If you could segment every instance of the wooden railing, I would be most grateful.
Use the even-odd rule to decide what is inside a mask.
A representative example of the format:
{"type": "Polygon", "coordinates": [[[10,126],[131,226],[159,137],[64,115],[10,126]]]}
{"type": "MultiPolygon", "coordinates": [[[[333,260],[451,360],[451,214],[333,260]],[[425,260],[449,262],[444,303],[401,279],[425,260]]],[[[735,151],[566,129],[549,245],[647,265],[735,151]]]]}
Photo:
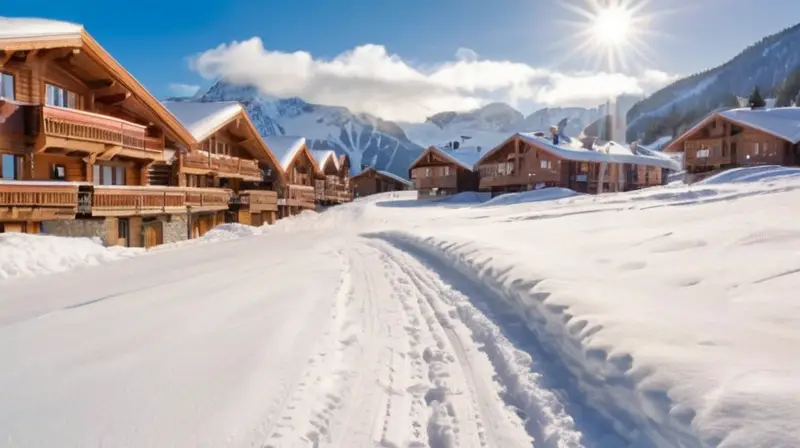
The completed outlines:
{"type": "Polygon", "coordinates": [[[73,218],[78,210],[78,186],[74,184],[67,184],[43,182],[0,182],[0,219],[29,219],[33,220],[54,219],[64,219],[73,218]]]}
{"type": "MultiPolygon", "coordinates": [[[[140,215],[168,213],[179,213],[185,211],[187,195],[182,189],[176,187],[128,186],[96,186],[92,187],[91,199],[89,204],[92,216],[122,216],[132,214],[140,215]]],[[[82,208],[88,204],[82,203],[82,208]]]]}
{"type": "Polygon", "coordinates": [[[295,206],[312,209],[315,208],[315,190],[313,186],[292,184],[283,185],[281,202],[285,205],[291,206],[295,206]]]}
{"type": "Polygon", "coordinates": [[[162,139],[146,136],[146,127],[141,125],[116,118],[74,109],[51,106],[38,106],[41,110],[41,114],[43,126],[41,130],[45,135],[80,141],[116,145],[128,149],[156,152],[161,152],[164,148],[162,139]]]}
{"type": "Polygon", "coordinates": [[[276,191],[264,190],[247,190],[231,196],[231,203],[236,203],[248,207],[251,212],[273,211],[277,211],[278,201],[278,194],[276,191]]]}
{"type": "Polygon", "coordinates": [[[453,189],[457,188],[457,179],[456,175],[452,174],[451,175],[435,177],[419,177],[414,179],[415,188],[444,188],[453,189]]]}
{"type": "Polygon", "coordinates": [[[205,151],[197,150],[184,155],[183,166],[187,168],[211,171],[225,174],[238,175],[250,178],[261,178],[262,174],[258,164],[258,161],[233,157],[227,158],[216,157],[205,151]]]}
{"type": "Polygon", "coordinates": [[[186,200],[186,205],[196,210],[200,209],[205,210],[223,210],[227,209],[230,201],[231,191],[226,189],[184,188],[186,200]]]}

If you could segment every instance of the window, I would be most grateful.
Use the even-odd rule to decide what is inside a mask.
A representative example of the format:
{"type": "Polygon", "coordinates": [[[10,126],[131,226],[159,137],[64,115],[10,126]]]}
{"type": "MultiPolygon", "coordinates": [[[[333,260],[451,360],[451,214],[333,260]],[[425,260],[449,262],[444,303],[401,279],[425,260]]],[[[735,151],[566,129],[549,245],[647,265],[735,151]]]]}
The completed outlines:
{"type": "Polygon", "coordinates": [[[703,148],[705,149],[699,149],[697,152],[697,158],[708,158],[709,156],[709,149],[707,148],[703,148]]]}
{"type": "Polygon", "coordinates": [[[769,146],[768,143],[763,143],[762,152],[763,155],[767,155],[769,150],[769,146]]]}
{"type": "Polygon", "coordinates": [[[758,156],[760,147],[759,149],[760,144],[757,142],[755,143],[754,144],[754,154],[758,156]]]}
{"type": "Polygon", "coordinates": [[[8,180],[20,180],[21,176],[22,157],[10,154],[2,154],[0,160],[1,176],[0,178],[8,180]]]}
{"type": "Polygon", "coordinates": [[[552,162],[549,160],[541,160],[540,163],[540,167],[543,169],[551,169],[552,167],[552,162]]]}
{"type": "Polygon", "coordinates": [[[9,74],[0,72],[0,98],[5,98],[11,100],[15,100],[14,91],[14,77],[9,74]]]}
{"type": "Polygon", "coordinates": [[[444,176],[448,176],[450,173],[450,168],[449,166],[445,166],[443,172],[444,170],[444,176]]]}
{"type": "Polygon", "coordinates": [[[431,177],[431,169],[429,168],[425,168],[424,171],[424,177],[431,177]]]}
{"type": "Polygon", "coordinates": [[[51,180],[59,180],[61,181],[66,180],[66,170],[64,165],[54,164],[51,167],[51,180]]]}
{"type": "Polygon", "coordinates": [[[93,170],[93,185],[126,185],[125,180],[125,167],[102,165],[94,165],[93,170]]]}
{"type": "Polygon", "coordinates": [[[46,84],[46,105],[70,108],[78,108],[77,99],[77,95],[73,92],[67,90],[50,84],[46,84]]]}

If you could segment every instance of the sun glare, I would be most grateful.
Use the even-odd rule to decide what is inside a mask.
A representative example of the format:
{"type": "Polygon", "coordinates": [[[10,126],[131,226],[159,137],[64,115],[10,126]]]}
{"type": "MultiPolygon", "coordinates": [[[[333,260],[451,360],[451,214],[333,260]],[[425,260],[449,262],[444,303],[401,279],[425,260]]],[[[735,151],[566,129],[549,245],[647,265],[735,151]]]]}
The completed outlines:
{"type": "Polygon", "coordinates": [[[565,25],[573,29],[572,38],[560,41],[557,45],[567,47],[566,51],[562,53],[563,63],[574,63],[574,59],[590,62],[594,61],[596,68],[610,71],[625,70],[633,64],[652,63],[651,57],[655,56],[648,42],[653,37],[665,37],[654,30],[652,24],[654,18],[672,14],[677,11],[655,11],[650,8],[651,0],[582,0],[583,6],[576,0],[559,0],[561,6],[573,13],[575,20],[565,20],[565,25]]]}
{"type": "Polygon", "coordinates": [[[615,45],[619,45],[625,43],[628,37],[630,30],[632,17],[630,12],[620,7],[613,7],[599,11],[594,19],[593,32],[595,36],[606,44],[615,45]]]}

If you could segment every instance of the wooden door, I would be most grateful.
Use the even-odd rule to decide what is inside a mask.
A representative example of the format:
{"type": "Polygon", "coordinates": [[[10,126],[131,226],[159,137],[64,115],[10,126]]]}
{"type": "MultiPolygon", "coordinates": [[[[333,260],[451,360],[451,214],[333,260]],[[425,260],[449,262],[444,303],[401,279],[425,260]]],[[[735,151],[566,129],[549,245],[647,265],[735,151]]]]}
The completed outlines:
{"type": "Polygon", "coordinates": [[[144,241],[144,247],[147,248],[153,247],[159,245],[163,243],[163,224],[159,221],[147,223],[144,227],[143,237],[144,241]]]}

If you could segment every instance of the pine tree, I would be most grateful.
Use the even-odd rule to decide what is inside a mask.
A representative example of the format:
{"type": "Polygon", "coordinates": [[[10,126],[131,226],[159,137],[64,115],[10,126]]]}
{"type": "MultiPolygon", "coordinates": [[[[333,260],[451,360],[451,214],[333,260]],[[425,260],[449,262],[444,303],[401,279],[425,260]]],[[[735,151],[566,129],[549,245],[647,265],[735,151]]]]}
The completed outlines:
{"type": "Polygon", "coordinates": [[[762,97],[758,86],[755,87],[749,98],[748,103],[749,108],[762,108],[766,106],[766,103],[762,97]]]}

